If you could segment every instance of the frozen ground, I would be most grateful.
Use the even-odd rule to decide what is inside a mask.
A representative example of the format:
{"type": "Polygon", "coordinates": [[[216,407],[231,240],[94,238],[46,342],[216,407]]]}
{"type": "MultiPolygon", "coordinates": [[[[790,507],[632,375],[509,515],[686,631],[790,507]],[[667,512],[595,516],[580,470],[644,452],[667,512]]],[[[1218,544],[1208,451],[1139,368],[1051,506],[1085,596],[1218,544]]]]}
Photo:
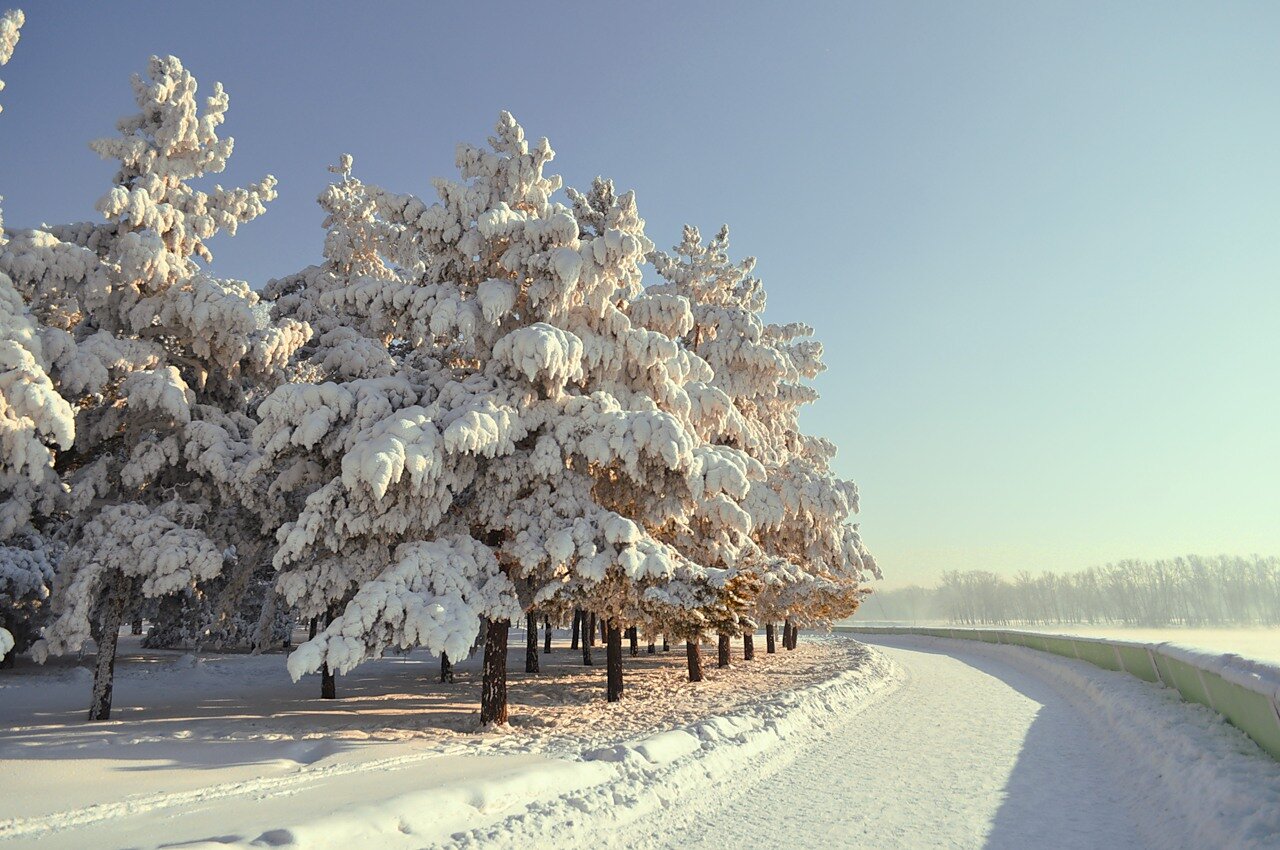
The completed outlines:
{"type": "MultiPolygon", "coordinates": [[[[2,732],[0,773],[20,796],[0,795],[0,847],[148,847],[166,843],[211,850],[255,846],[306,848],[752,847],[1161,848],[1280,848],[1280,765],[1212,713],[1138,680],[1028,649],[911,637],[868,637],[876,646],[805,636],[800,650],[710,673],[706,687],[680,687],[682,656],[630,659],[628,701],[612,706],[597,702],[602,668],[583,674],[571,664],[555,675],[583,690],[559,700],[526,681],[514,682],[513,697],[528,691],[511,732],[478,734],[468,726],[476,683],[458,684],[463,697],[436,696],[421,662],[386,661],[369,669],[367,682],[347,681],[348,706],[324,705],[300,692],[287,699],[276,683],[239,701],[204,680],[222,668],[262,660],[224,659],[169,673],[209,694],[174,696],[169,708],[135,709],[135,722],[88,728],[75,718],[37,709],[28,724],[2,732]],[[447,730],[413,722],[430,706],[447,730]],[[533,710],[557,725],[534,725],[533,710]]],[[[0,726],[13,709],[0,690],[0,726]]]]}

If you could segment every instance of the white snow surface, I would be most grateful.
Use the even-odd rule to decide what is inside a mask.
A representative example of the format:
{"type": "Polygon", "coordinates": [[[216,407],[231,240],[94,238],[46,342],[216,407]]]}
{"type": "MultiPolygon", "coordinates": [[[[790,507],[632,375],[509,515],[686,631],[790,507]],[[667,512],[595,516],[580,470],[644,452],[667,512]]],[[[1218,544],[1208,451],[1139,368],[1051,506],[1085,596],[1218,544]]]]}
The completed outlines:
{"type": "Polygon", "coordinates": [[[724,670],[714,668],[714,647],[704,647],[706,680],[693,686],[684,681],[684,646],[674,643],[670,653],[625,658],[627,693],[623,703],[604,703],[604,649],[596,646],[592,668],[560,640],[537,678],[522,673],[523,633],[513,629],[510,663],[511,728],[492,733],[478,729],[479,659],[458,662],[455,685],[437,683],[438,661],[424,652],[367,662],[351,675],[338,677],[339,700],[320,701],[316,676],[292,684],[280,656],[195,655],[139,649],[136,638],[122,636],[113,717],[107,724],[82,722],[90,671],[65,658],[0,674],[0,776],[24,778],[13,784],[0,779],[0,848],[37,845],[43,848],[276,845],[299,848],[430,847],[541,803],[562,813],[625,778],[634,792],[644,788],[643,768],[686,771],[701,758],[684,750],[747,734],[757,744],[738,753],[743,760],[771,738],[766,729],[790,721],[796,707],[861,699],[892,685],[891,664],[853,641],[808,641],[795,652],[758,656],[724,670]]]}
{"type": "MultiPolygon", "coordinates": [[[[513,698],[525,690],[530,715],[516,705],[512,732],[477,735],[464,724],[452,735],[387,717],[384,729],[369,725],[369,711],[414,709],[402,695],[379,698],[357,681],[339,683],[362,689],[344,723],[329,706],[302,699],[293,715],[261,712],[262,694],[240,700],[215,722],[199,717],[218,697],[187,708],[186,739],[181,700],[168,707],[169,724],[140,711],[129,724],[59,729],[59,712],[3,732],[0,769],[26,778],[15,801],[0,800],[0,849],[39,839],[41,847],[124,846],[351,848],[710,847],[1199,848],[1280,848],[1280,765],[1214,713],[1167,690],[1080,662],[1021,648],[909,636],[866,636],[872,647],[844,638],[803,638],[800,650],[736,664],[671,698],[683,653],[630,660],[629,703],[542,704],[552,693],[515,678],[513,698]],[[104,778],[113,785],[99,804],[63,807],[71,798],[102,799],[104,778]],[[150,782],[157,791],[122,795],[120,787],[150,782]],[[783,687],[760,684],[790,671],[783,687]]],[[[193,683],[208,687],[218,663],[186,657],[193,683]]],[[[361,668],[365,676],[385,676],[401,662],[385,660],[361,668]]],[[[599,667],[573,680],[598,685],[599,667]]],[[[445,710],[423,698],[420,713],[445,710]]],[[[13,713],[0,698],[0,723],[13,713]]],[[[557,649],[557,664],[574,656],[557,649]]]]}

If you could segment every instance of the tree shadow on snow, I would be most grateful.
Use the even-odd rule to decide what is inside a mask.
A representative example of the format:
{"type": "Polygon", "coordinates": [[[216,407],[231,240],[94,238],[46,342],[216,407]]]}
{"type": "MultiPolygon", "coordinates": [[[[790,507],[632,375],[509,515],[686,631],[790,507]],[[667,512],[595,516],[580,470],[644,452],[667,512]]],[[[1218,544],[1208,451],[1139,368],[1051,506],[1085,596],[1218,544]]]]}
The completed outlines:
{"type": "Polygon", "coordinates": [[[1133,834],[1131,813],[1139,803],[1126,792],[1122,777],[1113,773],[1116,765],[1106,752],[1107,740],[1098,738],[1093,725],[1083,716],[1088,706],[1074,707],[1069,685],[1058,685],[1007,662],[970,651],[956,641],[944,644],[916,637],[875,636],[875,644],[953,657],[997,679],[1040,706],[1027,730],[1016,761],[1003,790],[1003,800],[993,820],[985,845],[986,850],[1022,850],[1040,848],[1091,850],[1104,847],[1115,850],[1130,846],[1133,834]]]}
{"type": "MultiPolygon", "coordinates": [[[[92,681],[86,670],[69,667],[38,670],[25,682],[10,678],[0,703],[0,758],[128,760],[117,769],[131,772],[294,762],[306,764],[353,747],[418,737],[471,736],[479,731],[480,653],[454,664],[455,682],[439,683],[439,658],[417,649],[406,657],[391,656],[368,662],[337,679],[338,700],[321,700],[318,674],[291,683],[281,655],[248,657],[208,654],[198,661],[188,653],[159,651],[123,657],[118,662],[112,720],[93,724],[84,720],[92,681]]],[[[513,630],[507,661],[512,726],[550,726],[544,714],[604,703],[604,647],[593,649],[594,666],[584,667],[580,650],[569,650],[562,631],[551,654],[538,653],[543,675],[524,674],[524,633],[513,630]]],[[[683,665],[683,651],[648,655],[642,644],[639,656],[631,657],[624,645],[624,667],[633,671],[659,666],[683,665]]]]}

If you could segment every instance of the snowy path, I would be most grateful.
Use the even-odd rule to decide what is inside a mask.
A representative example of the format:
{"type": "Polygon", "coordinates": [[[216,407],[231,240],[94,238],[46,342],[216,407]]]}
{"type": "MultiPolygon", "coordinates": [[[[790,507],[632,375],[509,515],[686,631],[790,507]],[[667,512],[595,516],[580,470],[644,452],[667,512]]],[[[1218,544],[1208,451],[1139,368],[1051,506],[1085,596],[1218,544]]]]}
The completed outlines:
{"type": "Polygon", "coordinates": [[[781,846],[820,848],[1053,848],[1135,848],[1148,846],[1136,831],[1132,777],[1089,719],[1057,685],[1001,661],[959,650],[908,648],[909,640],[868,637],[906,671],[909,679],[902,688],[851,718],[848,727],[808,746],[784,772],[746,787],[744,795],[676,834],[653,834],[639,844],[675,848],[743,848],[760,846],[763,835],[775,837],[781,846]]]}

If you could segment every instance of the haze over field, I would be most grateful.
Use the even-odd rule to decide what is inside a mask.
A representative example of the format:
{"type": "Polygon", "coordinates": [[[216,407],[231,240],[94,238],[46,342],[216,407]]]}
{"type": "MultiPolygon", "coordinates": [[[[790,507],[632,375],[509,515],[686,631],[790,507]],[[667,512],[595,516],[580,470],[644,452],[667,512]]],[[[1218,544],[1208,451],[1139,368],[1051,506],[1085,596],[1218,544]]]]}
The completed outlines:
{"type": "Polygon", "coordinates": [[[1000,4],[983,8],[829,2],[794,15],[764,4],[725,15],[713,6],[598,7],[585,17],[571,4],[548,3],[532,18],[519,7],[394,6],[394,17],[352,14],[337,4],[230,6],[198,23],[158,3],[82,7],[73,14],[32,14],[6,78],[0,154],[12,164],[3,187],[8,226],[83,219],[113,169],[84,147],[131,107],[125,81],[148,53],[178,53],[200,79],[223,81],[233,101],[226,130],[238,140],[224,184],[237,186],[270,170],[280,179],[280,198],[262,221],[214,247],[221,273],[260,283],[318,259],[316,197],[340,151],[354,153],[367,180],[429,194],[429,178],[451,172],[454,141],[508,107],[531,133],[557,142],[556,170],[577,186],[602,171],[635,191],[651,237],[664,249],[676,243],[686,219],[710,233],[724,220],[732,226],[735,254],[756,254],[770,294],[770,321],[811,321],[827,349],[828,375],[806,424],[841,445],[836,469],[863,488],[863,532],[892,586],[935,580],[945,569],[1077,569],[1129,557],[1280,552],[1280,447],[1271,431],[1280,407],[1276,221],[1280,221],[1280,112],[1274,109],[1278,8],[1266,5],[1105,6],[1000,4]],[[531,66],[474,54],[506,11],[518,16],[531,66]],[[335,62],[332,50],[375,43],[388,62],[335,62]],[[557,51],[574,58],[563,68],[545,59],[557,51]],[[616,62],[596,64],[602,42],[616,62]]]}

